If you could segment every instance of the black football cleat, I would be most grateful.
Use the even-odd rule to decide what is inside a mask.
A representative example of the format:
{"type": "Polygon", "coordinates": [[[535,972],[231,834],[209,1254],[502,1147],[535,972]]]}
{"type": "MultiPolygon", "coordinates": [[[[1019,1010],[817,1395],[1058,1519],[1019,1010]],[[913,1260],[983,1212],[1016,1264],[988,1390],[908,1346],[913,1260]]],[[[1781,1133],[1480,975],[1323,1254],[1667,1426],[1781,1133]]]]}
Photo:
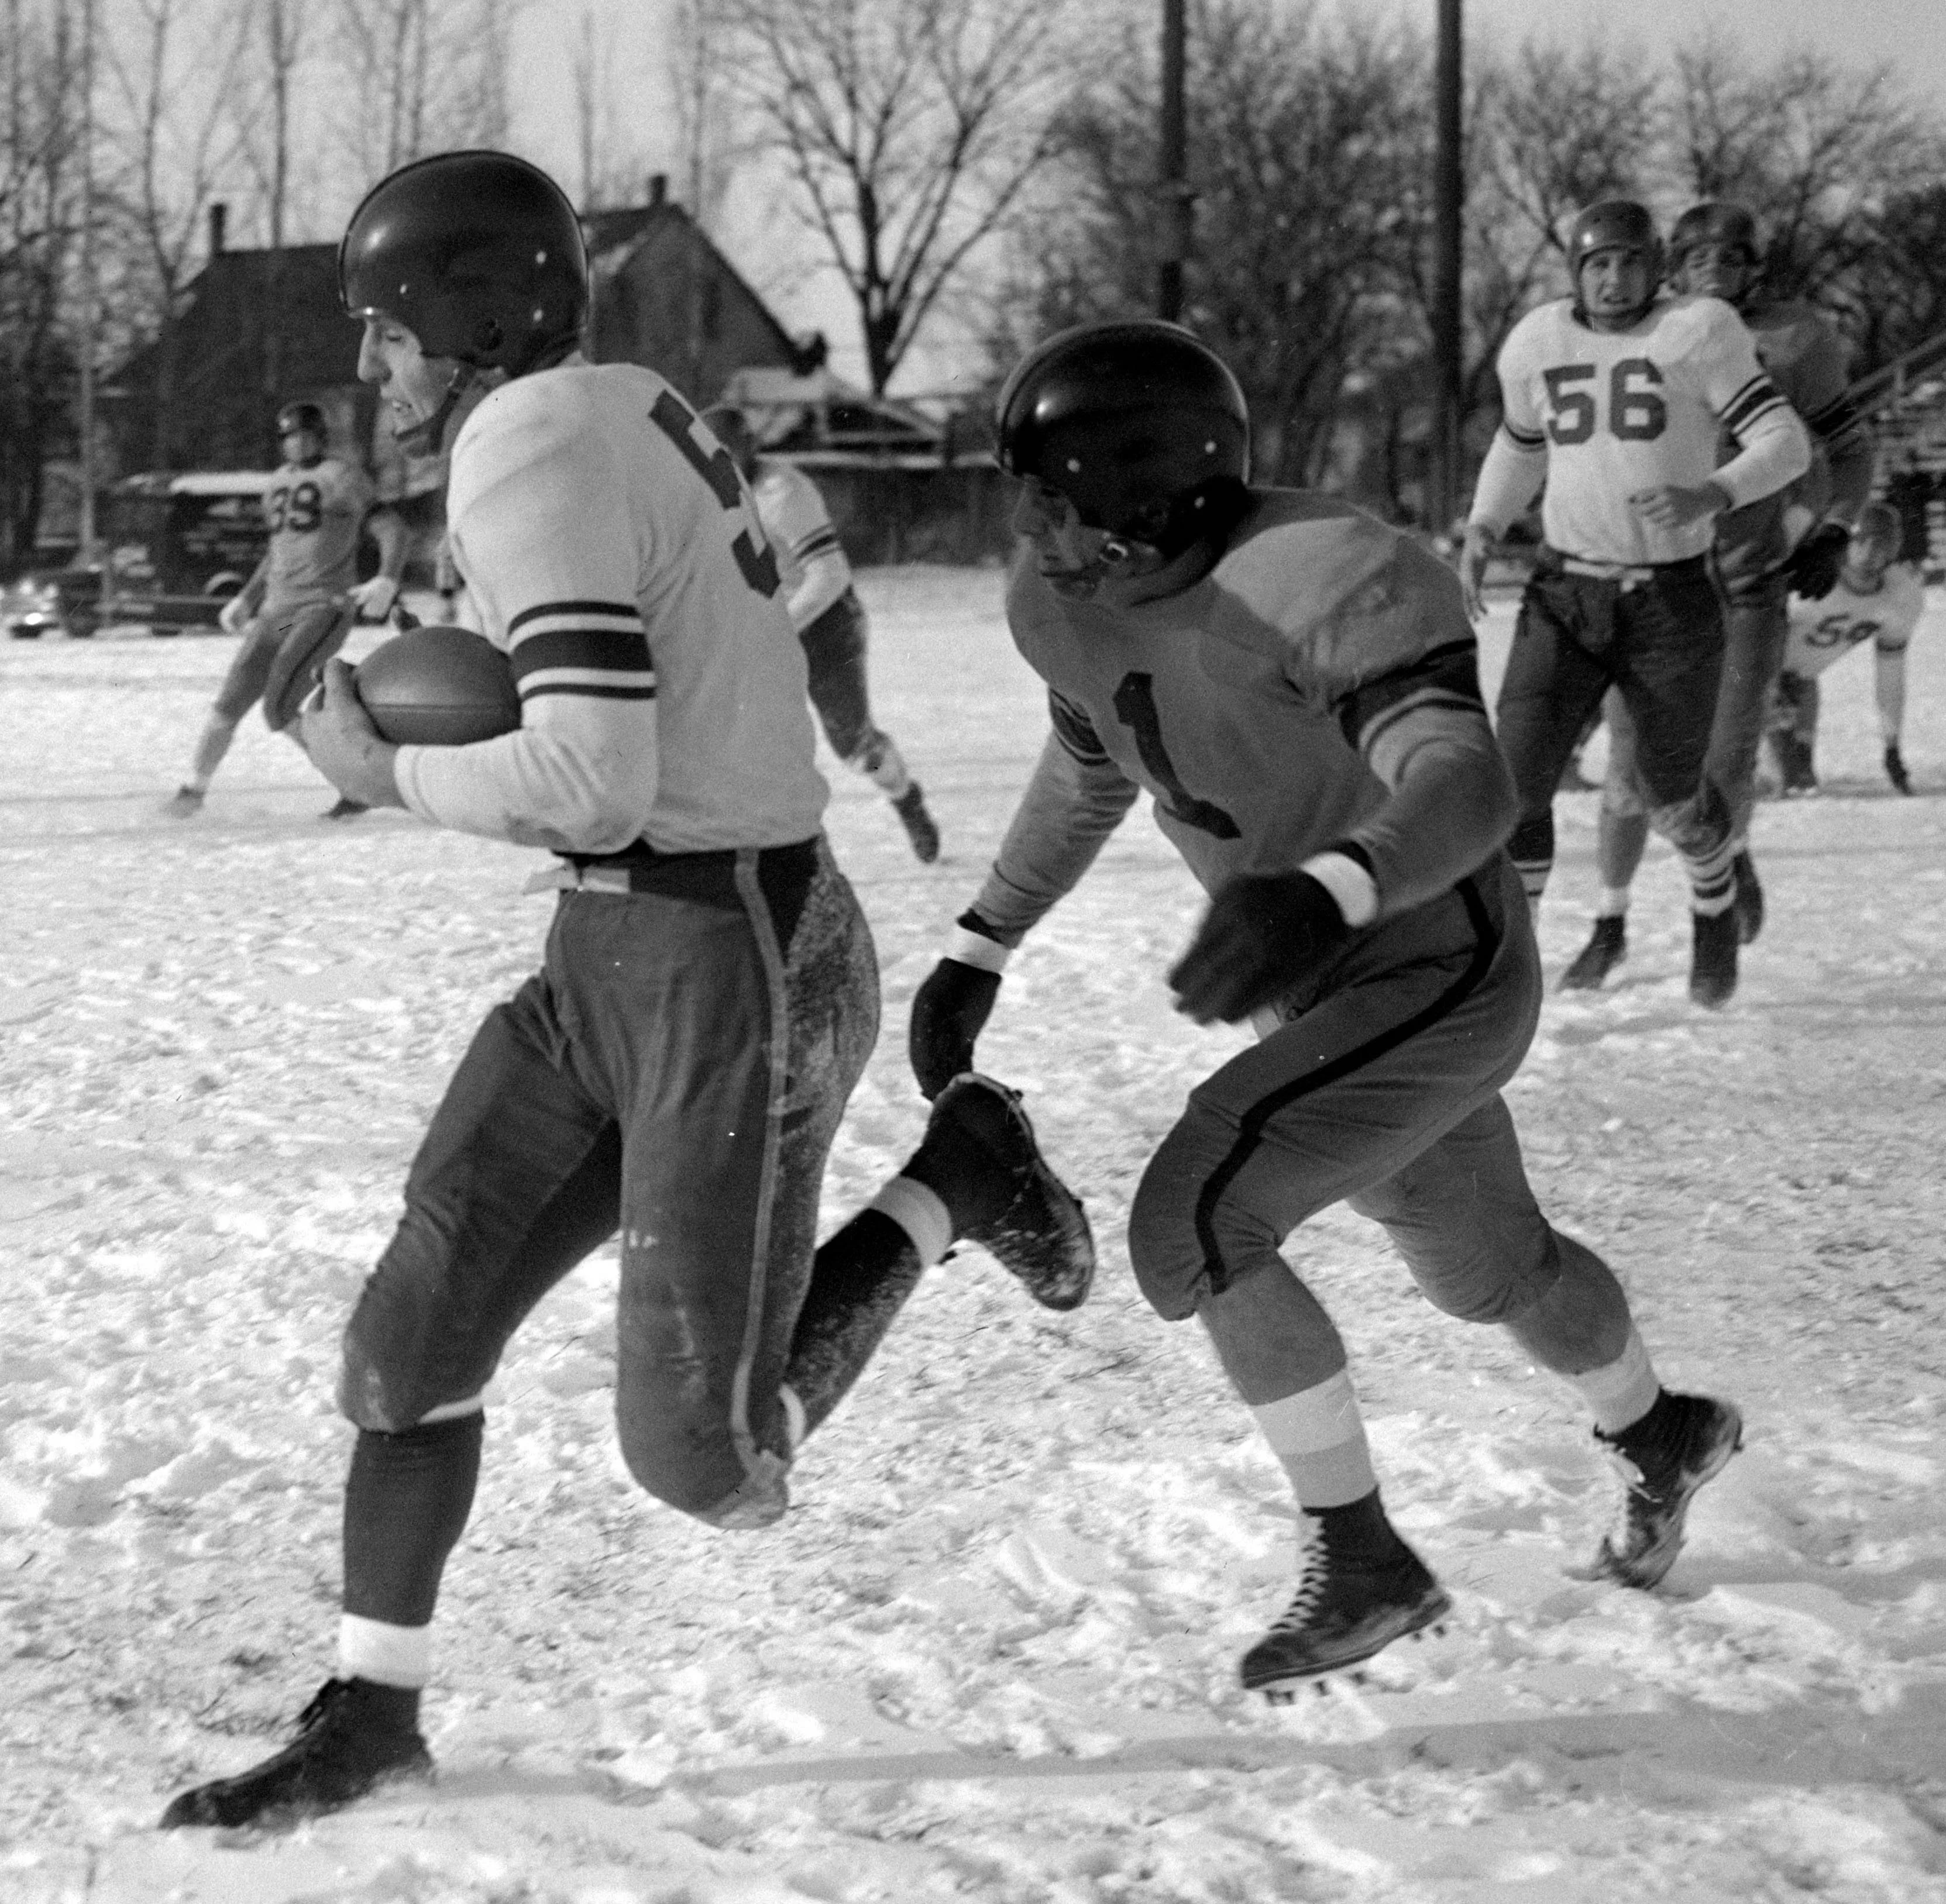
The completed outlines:
{"type": "Polygon", "coordinates": [[[184,784],[165,804],[162,810],[166,816],[180,819],[191,817],[202,812],[206,796],[202,790],[184,784]]]}
{"type": "Polygon", "coordinates": [[[966,1071],[950,1081],[934,1101],[924,1141],[904,1173],[935,1190],[951,1215],[955,1236],[979,1245],[1022,1282],[1034,1300],[1051,1310],[1068,1310],[1080,1306],[1090,1291],[1095,1268],[1095,1245],[1083,1207],[1041,1156],[1019,1094],[981,1074],[966,1071]]]}
{"type": "Polygon", "coordinates": [[[1739,944],[1747,945],[1754,942],[1759,935],[1765,920],[1765,896],[1750,853],[1744,851],[1734,855],[1731,864],[1733,879],[1733,910],[1736,917],[1739,944]]]}
{"type": "Polygon", "coordinates": [[[1623,915],[1598,915],[1588,943],[1563,974],[1560,983],[1563,989],[1593,989],[1599,987],[1611,971],[1626,958],[1626,919],[1623,915]]]}
{"type": "Polygon", "coordinates": [[[1241,1659],[1239,1674],[1244,1689],[1262,1693],[1274,1703],[1287,1699],[1296,1686],[1366,1661],[1396,1640],[1444,1620],[1451,1610],[1450,1597],[1410,1548],[1395,1541],[1396,1552],[1385,1561],[1333,1557],[1329,1541],[1319,1534],[1305,1551],[1298,1591],[1287,1609],[1241,1659]]]}
{"type": "Polygon", "coordinates": [[[400,1721],[395,1710],[403,1697],[394,1690],[358,1679],[328,1680],[300,1715],[296,1736],[282,1751],[235,1777],[190,1788],[175,1798],[160,1819],[160,1828],[286,1823],[341,1808],[388,1782],[430,1777],[433,1765],[425,1742],[411,1720],[400,1721]]]}
{"type": "Polygon", "coordinates": [[[358,816],[372,810],[368,805],[346,796],[341,796],[332,807],[323,813],[320,817],[326,821],[338,821],[358,816]]]}
{"type": "Polygon", "coordinates": [[[1912,790],[1909,774],[1903,761],[1900,748],[1896,742],[1886,745],[1883,754],[1883,767],[1888,779],[1896,791],[1902,795],[1910,795],[1912,790]]]}
{"type": "Polygon", "coordinates": [[[1714,915],[1692,914],[1692,958],[1688,988],[1691,1001],[1707,1008],[1716,1009],[1728,1002],[1737,989],[1739,930],[1736,909],[1734,906],[1714,915]]]}
{"type": "Polygon", "coordinates": [[[937,859],[941,843],[938,829],[925,804],[920,785],[915,782],[891,804],[907,833],[915,854],[922,863],[931,864],[937,859]]]}
{"type": "Polygon", "coordinates": [[[1742,1421],[1735,1406],[1711,1398],[1664,1392],[1643,1422],[1614,1436],[1596,1431],[1596,1437],[1623,1477],[1626,1490],[1617,1529],[1604,1538],[1591,1565],[1577,1572],[1583,1579],[1608,1579],[1642,1590],[1654,1587],[1665,1577],[1682,1548],[1687,1508],[1697,1490],[1720,1473],[1742,1445],[1742,1421]]]}

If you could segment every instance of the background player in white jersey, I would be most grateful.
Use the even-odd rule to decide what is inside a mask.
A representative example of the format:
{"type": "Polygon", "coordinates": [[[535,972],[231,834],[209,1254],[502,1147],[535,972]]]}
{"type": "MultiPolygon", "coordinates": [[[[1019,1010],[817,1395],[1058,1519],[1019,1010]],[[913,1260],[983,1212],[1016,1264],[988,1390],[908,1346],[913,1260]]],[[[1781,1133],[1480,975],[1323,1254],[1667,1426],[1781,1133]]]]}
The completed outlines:
{"type": "MultiPolygon", "coordinates": [[[[327,424],[321,408],[311,403],[286,405],[276,419],[283,463],[262,503],[270,539],[265,554],[241,591],[225,606],[218,619],[225,631],[243,634],[197,744],[189,776],[165,809],[176,818],[197,813],[242,717],[265,692],[293,612],[351,594],[358,613],[381,620],[396,600],[406,551],[406,538],[390,511],[375,508],[372,483],[357,464],[327,455],[327,424]],[[380,572],[361,585],[355,583],[360,532],[368,523],[380,548],[380,572]]],[[[365,810],[356,803],[340,800],[329,816],[341,818],[365,810]]]]}
{"type": "Polygon", "coordinates": [[[482,1449],[484,1388],[510,1336],[546,1290],[619,1228],[622,1242],[615,1403],[623,1458],[646,1489],[712,1526],[761,1527],[783,1514],[794,1452],[848,1389],[919,1275],[959,1236],[982,1242],[1044,1302],[1070,1307],[1086,1295],[1094,1261],[1085,1217],[1042,1162],[1012,1094],[972,1078],[934,1108],[921,1148],[868,1208],[813,1252],[824,1158],[879,1022],[876,962],[863,915],[826,848],[802,659],[779,603],[777,571],[734,465],[667,383],[644,368],[581,360],[587,267],[574,209],[547,175],[507,154],[462,151],[418,161],[378,184],[354,214],[339,251],[341,296],[366,327],[359,365],[407,434],[436,443],[456,421],[448,500],[452,547],[487,637],[507,655],[523,705],[517,730],[469,747],[389,747],[371,727],[343,662],[330,664],[322,708],[303,714],[304,742],[340,789],[372,804],[403,804],[434,824],[553,850],[562,893],[539,973],[483,1023],[434,1116],[406,1184],[406,1211],[347,1328],[339,1400],[358,1430],[344,1500],[341,1669],[306,1709],[292,1744],[246,1773],[181,1794],[163,1824],[233,1824],[331,1808],[430,1762],[416,1720],[440,1577],[470,1511],[482,1449]]]}
{"type": "Polygon", "coordinates": [[[753,429],[742,409],[721,405],[704,413],[703,423],[729,451],[753,493],[761,523],[779,565],[786,606],[808,661],[809,696],[834,753],[885,792],[921,862],[936,860],[941,845],[937,829],[897,744],[872,718],[866,673],[867,623],[841,542],[822,496],[808,476],[786,461],[761,457],[753,429]]]}
{"type": "Polygon", "coordinates": [[[1619,1531],[1603,1543],[1590,1574],[1652,1587],[1674,1560],[1689,1498],[1735,1451],[1740,1418],[1728,1404],[1662,1390],[1615,1278],[1595,1252],[1552,1228],[1534,1203],[1502,1091],[1532,1038],[1541,990],[1528,907],[1503,846],[1515,816],[1515,797],[1478,687],[1475,641],[1452,572],[1410,538],[1324,495],[1247,487],[1248,420],[1241,392],[1222,361],[1184,329],[1151,320],[1090,326],[1050,338],[1016,368],[999,398],[999,458],[1021,483],[1007,616],[1018,650],[1048,684],[1052,729],[988,878],[913,1006],[910,1050],[922,1090],[936,1094],[968,1066],[1012,947],[1079,879],[1141,792],[1211,903],[1170,983],[1197,1021],[1254,1020],[1262,1039],[1199,1085],[1143,1173],[1130,1214],[1129,1253],[1143,1292],[1166,1319],[1197,1317],[1292,1483],[1311,1535],[1296,1600],[1241,1664],[1244,1685],[1272,1691],[1364,1658],[1444,1614],[1448,1597],[1384,1515],[1340,1337],[1279,1249],[1299,1223],[1341,1199],[1384,1224],[1429,1300],[1460,1319],[1503,1324],[1524,1350],[1577,1390],[1632,1476],[1619,1531]]]}
{"type": "MultiPolygon", "coordinates": [[[[1735,308],[1752,333],[1759,363],[1809,427],[1815,449],[1812,469],[1787,488],[1717,518],[1713,560],[1724,599],[1725,655],[1705,772],[1730,804],[1735,842],[1732,868],[1740,943],[1753,942],[1763,923],[1763,892],[1748,845],[1759,742],[1785,644],[1787,591],[1815,601],[1831,589],[1845,556],[1849,528],[1870,495],[1876,458],[1870,430],[1849,400],[1846,352],[1832,320],[1801,300],[1764,295],[1762,258],[1753,218],[1742,205],[1707,200],[1685,210],[1671,230],[1670,285],[1678,293],[1720,298],[1735,308]]],[[[1601,887],[1590,940],[1562,976],[1565,987],[1595,988],[1626,955],[1626,918],[1631,884],[1648,843],[1648,822],[1636,771],[1632,727],[1623,696],[1611,688],[1605,700],[1610,740],[1598,826],[1597,865],[1601,887]]]]}
{"type": "Polygon", "coordinates": [[[1886,776],[1899,794],[1910,794],[1912,788],[1901,749],[1907,650],[1925,606],[1923,578],[1913,563],[1897,560],[1902,529],[1897,513],[1884,502],[1867,503],[1849,538],[1843,567],[1833,588],[1815,600],[1795,600],[1791,606],[1781,671],[1775,690],[1768,733],[1781,791],[1787,794],[1814,791],[1818,784],[1814,762],[1820,676],[1842,656],[1870,642],[1874,653],[1874,691],[1886,776]]]}
{"type": "Polygon", "coordinates": [[[1475,613],[1491,545],[1542,488],[1545,545],[1524,595],[1499,701],[1497,724],[1521,804],[1510,850],[1537,907],[1554,857],[1552,798],[1579,735],[1611,684],[1618,688],[1634,721],[1637,767],[1653,825],[1677,847],[1691,882],[1694,932],[1690,994],[1700,1004],[1720,1006],[1734,992],[1738,939],[1732,904],[1733,817],[1727,799],[1704,771],[1722,659],[1722,617],[1707,560],[1715,517],[1778,490],[1809,468],[1811,452],[1803,425],[1758,364],[1747,330],[1719,299],[1660,298],[1660,250],[1652,218],[1632,200],[1592,205],[1571,227],[1567,259],[1575,294],[1531,311],[1508,337],[1497,364],[1503,414],[1477,485],[1462,560],[1463,588],[1475,613]],[[1727,430],[1739,449],[1719,468],[1719,436],[1727,430]]]}

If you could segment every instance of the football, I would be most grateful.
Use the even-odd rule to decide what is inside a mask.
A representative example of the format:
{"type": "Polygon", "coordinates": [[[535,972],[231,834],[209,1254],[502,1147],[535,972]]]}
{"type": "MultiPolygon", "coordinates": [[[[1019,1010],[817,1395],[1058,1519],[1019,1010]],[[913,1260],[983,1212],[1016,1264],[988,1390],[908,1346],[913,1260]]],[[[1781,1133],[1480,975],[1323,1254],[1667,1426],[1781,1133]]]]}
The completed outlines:
{"type": "Polygon", "coordinates": [[[508,659],[490,642],[472,630],[452,625],[429,625],[412,628],[375,648],[356,668],[355,683],[360,700],[381,736],[394,745],[462,745],[493,738],[520,726],[520,704],[508,659]]]}

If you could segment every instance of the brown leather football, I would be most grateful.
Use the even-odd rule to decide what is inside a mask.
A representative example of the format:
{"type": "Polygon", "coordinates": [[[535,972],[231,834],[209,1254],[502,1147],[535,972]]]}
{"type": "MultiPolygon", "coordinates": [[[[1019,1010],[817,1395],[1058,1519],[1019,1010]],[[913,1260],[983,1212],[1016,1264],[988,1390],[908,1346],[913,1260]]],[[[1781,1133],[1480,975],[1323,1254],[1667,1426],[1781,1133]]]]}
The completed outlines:
{"type": "Polygon", "coordinates": [[[395,745],[462,745],[495,737],[520,726],[520,702],[508,659],[493,643],[474,631],[453,625],[427,624],[398,635],[370,652],[357,665],[354,679],[360,699],[381,736],[395,745]]]}

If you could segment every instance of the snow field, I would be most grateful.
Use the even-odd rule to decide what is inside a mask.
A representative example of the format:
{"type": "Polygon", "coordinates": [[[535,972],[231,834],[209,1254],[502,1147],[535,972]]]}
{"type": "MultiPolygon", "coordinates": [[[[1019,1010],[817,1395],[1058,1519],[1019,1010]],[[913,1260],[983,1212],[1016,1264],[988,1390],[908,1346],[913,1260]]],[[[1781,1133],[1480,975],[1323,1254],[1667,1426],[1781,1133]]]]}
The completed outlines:
{"type": "MultiPolygon", "coordinates": [[[[1088,1201],[1104,1258],[1098,1294],[1073,1317],[1039,1312],[975,1249],[930,1275],[857,1393],[799,1461],[791,1517],[767,1534],[713,1535],[641,1496],[621,1470],[610,1425],[613,1254],[576,1270],[516,1339],[495,1390],[479,1505],[448,1576],[428,1724],[441,1778],[276,1838],[152,1831],[169,1793],[262,1756],[332,1665],[344,1427],[331,1400],[338,1328],[391,1225],[416,1137],[479,1015],[533,966],[550,902],[518,893],[536,855],[435,832],[397,813],[325,827],[329,795],[291,746],[249,721],[199,819],[161,819],[232,644],[224,638],[5,644],[0,674],[14,743],[0,758],[0,1236],[9,1273],[0,1369],[0,1898],[325,1904],[836,1904],[957,1896],[1011,1904],[1229,1904],[1232,1899],[1909,1901],[1946,1897],[1946,1350],[1939,1154],[1946,1085],[1946,609],[1935,606],[1914,648],[1906,749],[1919,797],[1883,785],[1865,661],[1825,677],[1821,798],[1763,807],[1755,838],[1771,918],[1726,1011],[1691,1008],[1681,876],[1658,844],[1638,885],[1629,961],[1598,995],[1553,995],[1511,1098],[1543,1204],[1614,1264],[1666,1378],[1733,1396],[1748,1417],[1747,1450],[1701,1498],[1684,1558],[1652,1597],[1569,1579],[1605,1523],[1616,1487],[1571,1398],[1493,1331],[1465,1329],[1422,1303],[1373,1227],[1334,1210],[1289,1245],[1347,1335],[1388,1504],[1458,1601],[1449,1637],[1383,1655],[1364,1686],[1272,1709],[1235,1689],[1234,1659],[1288,1597],[1296,1523],[1283,1480],[1194,1328],[1157,1322],[1132,1288],[1123,1240],[1134,1184],[1190,1087],[1243,1040],[1175,1015],[1163,981],[1200,898],[1146,816],[1132,818],[1009,970],[981,1062],[1025,1091],[1045,1146],[1088,1201]]],[[[941,822],[942,860],[919,867],[879,795],[831,762],[832,841],[872,920],[884,971],[885,1029],[832,1158],[826,1220],[839,1222],[908,1154],[924,1118],[904,1062],[906,1005],[983,872],[1046,730],[1039,690],[1006,642],[995,571],[868,572],[875,696],[941,822]]],[[[1595,796],[1561,800],[1561,854],[1542,921],[1551,973],[1586,934],[1595,796]]],[[[1503,604],[1484,628],[1490,693],[1512,618],[1503,604]]]]}

